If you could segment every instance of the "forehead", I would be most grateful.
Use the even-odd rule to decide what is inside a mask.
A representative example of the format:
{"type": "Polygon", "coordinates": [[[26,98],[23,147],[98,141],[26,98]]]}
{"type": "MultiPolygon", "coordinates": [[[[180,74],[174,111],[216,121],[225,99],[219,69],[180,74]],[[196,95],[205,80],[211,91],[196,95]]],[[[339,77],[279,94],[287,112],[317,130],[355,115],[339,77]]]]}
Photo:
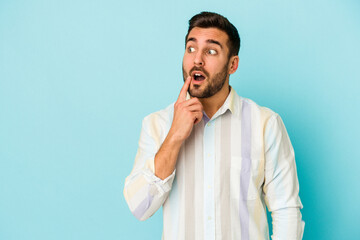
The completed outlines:
{"type": "Polygon", "coordinates": [[[228,37],[226,33],[226,32],[216,28],[204,28],[194,27],[189,33],[187,37],[187,40],[191,38],[193,38],[197,40],[197,42],[200,42],[210,40],[215,40],[223,44],[225,46],[228,40],[228,37]]]}

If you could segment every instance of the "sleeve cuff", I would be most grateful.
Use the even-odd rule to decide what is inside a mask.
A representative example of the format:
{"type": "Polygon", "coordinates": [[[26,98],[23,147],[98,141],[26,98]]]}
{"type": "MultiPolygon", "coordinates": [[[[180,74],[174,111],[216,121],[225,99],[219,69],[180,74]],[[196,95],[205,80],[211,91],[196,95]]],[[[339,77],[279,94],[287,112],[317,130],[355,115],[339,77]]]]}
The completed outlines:
{"type": "Polygon", "coordinates": [[[155,185],[159,192],[163,193],[162,194],[170,191],[172,186],[173,181],[175,177],[176,168],[172,174],[167,177],[167,178],[163,180],[158,177],[149,169],[144,169],[143,172],[145,177],[148,182],[155,185]]]}

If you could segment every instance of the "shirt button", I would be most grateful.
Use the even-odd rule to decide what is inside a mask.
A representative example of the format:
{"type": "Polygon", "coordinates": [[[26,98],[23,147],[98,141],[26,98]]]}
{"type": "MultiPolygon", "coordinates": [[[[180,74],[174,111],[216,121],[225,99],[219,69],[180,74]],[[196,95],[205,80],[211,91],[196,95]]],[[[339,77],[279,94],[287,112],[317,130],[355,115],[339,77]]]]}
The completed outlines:
{"type": "Polygon", "coordinates": [[[208,216],[208,220],[210,221],[211,220],[211,216],[208,216]]]}
{"type": "Polygon", "coordinates": [[[208,189],[211,189],[211,185],[208,185],[208,189]]]}
{"type": "Polygon", "coordinates": [[[209,157],[212,155],[210,153],[206,155],[209,157]]]}
{"type": "Polygon", "coordinates": [[[210,121],[208,124],[207,122],[207,126],[211,126],[211,125],[210,121]]]}

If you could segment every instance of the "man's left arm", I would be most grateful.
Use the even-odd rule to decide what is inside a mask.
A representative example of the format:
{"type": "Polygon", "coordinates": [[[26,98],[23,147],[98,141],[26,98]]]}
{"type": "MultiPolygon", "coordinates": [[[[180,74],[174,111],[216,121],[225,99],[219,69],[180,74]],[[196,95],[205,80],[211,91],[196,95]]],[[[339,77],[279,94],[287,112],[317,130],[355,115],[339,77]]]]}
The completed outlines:
{"type": "Polygon", "coordinates": [[[266,127],[264,136],[265,144],[265,156],[266,160],[265,167],[265,181],[263,189],[267,206],[272,215],[273,225],[273,240],[298,240],[302,239],[304,228],[304,223],[301,216],[300,209],[303,207],[299,197],[299,186],[295,161],[294,151],[284,125],[279,115],[275,114],[269,119],[266,127]]]}

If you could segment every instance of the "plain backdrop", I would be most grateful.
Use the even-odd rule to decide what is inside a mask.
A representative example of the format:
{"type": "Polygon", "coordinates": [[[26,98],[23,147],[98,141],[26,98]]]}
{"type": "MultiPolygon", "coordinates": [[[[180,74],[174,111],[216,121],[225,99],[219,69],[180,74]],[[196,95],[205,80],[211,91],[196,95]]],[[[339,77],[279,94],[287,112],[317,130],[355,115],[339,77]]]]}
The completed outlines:
{"type": "Polygon", "coordinates": [[[214,11],[224,15],[237,27],[241,37],[240,62],[238,71],[230,77],[230,83],[239,95],[250,98],[259,104],[273,109],[283,118],[295,150],[301,197],[304,207],[302,214],[306,223],[304,240],[359,239],[360,229],[357,222],[360,212],[359,102],[360,76],[360,2],[355,0],[309,0],[299,1],[259,0],[145,1],[87,0],[58,1],[46,0],[22,1],[0,0],[0,240],[57,240],[78,239],[82,240],[149,239],[160,239],[162,231],[162,214],[160,209],[150,220],[141,223],[130,213],[123,196],[124,179],[132,169],[143,117],[167,106],[176,99],[182,85],[181,66],[188,20],[202,10],[214,11]]]}

